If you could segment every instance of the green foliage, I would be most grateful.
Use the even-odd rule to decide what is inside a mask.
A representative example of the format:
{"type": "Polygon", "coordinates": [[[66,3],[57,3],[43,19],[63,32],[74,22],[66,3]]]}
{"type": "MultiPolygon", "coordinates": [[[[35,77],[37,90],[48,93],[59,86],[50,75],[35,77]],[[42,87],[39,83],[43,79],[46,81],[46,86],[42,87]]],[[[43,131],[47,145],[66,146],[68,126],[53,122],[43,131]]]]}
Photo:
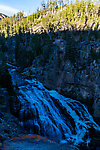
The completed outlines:
{"type": "Polygon", "coordinates": [[[100,27],[98,25],[100,21],[100,6],[99,4],[95,4],[91,2],[87,1],[86,2],[82,0],[79,2],[78,0],[74,3],[69,4],[69,1],[66,1],[66,4],[64,5],[62,0],[56,1],[58,0],[54,0],[50,1],[47,1],[47,4],[44,3],[44,1],[42,2],[43,10],[37,9],[37,12],[25,18],[22,12],[20,12],[16,15],[10,18],[7,18],[0,20],[0,33],[3,34],[4,32],[5,36],[5,37],[12,36],[14,36],[17,32],[19,35],[19,27],[23,33],[29,32],[34,33],[34,29],[33,31],[34,26],[39,27],[37,26],[42,26],[47,29],[46,32],[48,32],[49,28],[49,24],[54,24],[53,30],[55,31],[56,27],[59,26],[58,28],[61,28],[66,25],[69,24],[68,29],[71,30],[75,29],[80,30],[80,29],[82,25],[84,30],[85,28],[85,30],[92,27],[93,30],[98,30],[98,27],[100,30],[100,27]],[[94,29],[91,25],[91,22],[94,22],[96,25],[94,29]],[[76,28],[76,24],[78,26],[81,22],[81,26],[76,28]]]}
{"type": "MultiPolygon", "coordinates": [[[[76,39],[75,39],[78,33],[78,30],[81,34],[79,35],[79,39],[81,41],[96,40],[94,39],[99,40],[100,38],[100,5],[95,4],[88,1],[88,2],[82,0],[80,1],[77,0],[75,3],[71,3],[71,4],[66,0],[66,4],[64,5],[62,0],[56,1],[58,0],[54,0],[50,1],[48,0],[46,5],[44,2],[42,4],[43,8],[41,11],[38,7],[37,12],[36,12],[29,16],[25,18],[22,12],[20,12],[12,17],[7,18],[0,20],[0,53],[4,53],[10,50],[8,49],[15,51],[15,58],[17,63],[23,67],[25,67],[31,64],[34,58],[38,56],[41,57],[41,62],[44,64],[48,61],[51,53],[52,53],[53,41],[55,38],[59,38],[62,37],[66,42],[66,54],[65,59],[69,59],[73,62],[77,60],[79,54],[78,54],[77,50],[78,40],[76,39]],[[58,30],[63,31],[65,32],[58,32],[58,30]]],[[[96,51],[92,52],[93,58],[100,59],[98,58],[98,54],[94,54],[95,52],[96,51]]]]}

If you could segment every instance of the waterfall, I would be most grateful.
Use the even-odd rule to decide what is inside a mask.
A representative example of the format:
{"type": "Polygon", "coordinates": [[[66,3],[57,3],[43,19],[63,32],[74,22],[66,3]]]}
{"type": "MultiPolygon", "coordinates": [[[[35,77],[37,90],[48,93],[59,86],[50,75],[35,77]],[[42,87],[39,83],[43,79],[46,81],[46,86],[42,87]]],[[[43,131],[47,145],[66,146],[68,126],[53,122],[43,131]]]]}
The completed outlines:
{"type": "Polygon", "coordinates": [[[17,83],[17,94],[16,94],[18,99],[21,104],[21,107],[19,113],[19,117],[20,123],[24,128],[28,129],[30,133],[38,134],[46,137],[57,142],[64,143],[72,143],[76,145],[80,144],[81,143],[89,143],[91,139],[89,137],[89,131],[90,129],[99,130],[100,132],[100,127],[95,123],[92,117],[89,113],[86,107],[78,101],[68,98],[65,97],[53,90],[48,90],[44,87],[42,83],[41,83],[35,79],[30,78],[23,76],[19,73],[13,68],[14,69],[9,69],[9,72],[12,78],[12,82],[14,87],[17,83]]]}

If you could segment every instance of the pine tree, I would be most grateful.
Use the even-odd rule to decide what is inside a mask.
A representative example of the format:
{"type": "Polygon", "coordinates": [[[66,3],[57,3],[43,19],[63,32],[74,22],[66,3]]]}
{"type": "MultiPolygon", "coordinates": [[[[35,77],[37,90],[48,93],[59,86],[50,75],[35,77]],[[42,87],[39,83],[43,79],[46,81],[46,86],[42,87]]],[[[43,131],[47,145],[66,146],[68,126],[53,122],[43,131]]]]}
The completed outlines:
{"type": "Polygon", "coordinates": [[[43,0],[42,4],[42,8],[45,9],[45,2],[43,0]]]}
{"type": "Polygon", "coordinates": [[[50,1],[48,0],[47,1],[47,9],[49,9],[50,5],[50,1]]]}
{"type": "Polygon", "coordinates": [[[61,8],[62,11],[63,1],[63,0],[59,0],[59,4],[61,8]]]}

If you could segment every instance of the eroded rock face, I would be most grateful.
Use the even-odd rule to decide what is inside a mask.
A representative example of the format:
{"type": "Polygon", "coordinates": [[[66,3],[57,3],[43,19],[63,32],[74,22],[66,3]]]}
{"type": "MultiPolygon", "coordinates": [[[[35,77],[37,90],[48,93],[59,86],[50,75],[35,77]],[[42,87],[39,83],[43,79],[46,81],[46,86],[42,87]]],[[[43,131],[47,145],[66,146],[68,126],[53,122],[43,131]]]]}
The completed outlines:
{"type": "Polygon", "coordinates": [[[21,135],[22,134],[26,133],[26,132],[22,130],[19,124],[19,122],[17,118],[10,113],[12,111],[16,113],[18,108],[18,104],[16,102],[16,97],[12,96],[11,97],[11,93],[13,96],[14,94],[11,87],[12,84],[10,78],[11,80],[9,73],[7,72],[6,71],[5,65],[1,65],[3,66],[0,66],[0,149],[2,148],[3,144],[2,144],[4,140],[10,139],[10,138],[21,135]],[[13,106],[13,107],[10,106],[14,105],[13,106]]]}
{"type": "Polygon", "coordinates": [[[37,77],[48,89],[54,89],[65,96],[71,98],[76,99],[84,103],[90,107],[93,112],[94,110],[94,116],[96,117],[100,117],[99,112],[100,114],[100,109],[98,108],[99,102],[98,103],[96,102],[100,97],[100,61],[99,57],[97,61],[94,57],[92,53],[92,49],[93,50],[99,51],[100,45],[97,43],[92,41],[88,43],[83,42],[83,43],[79,44],[83,46],[77,46],[77,51],[79,52],[77,57],[72,54],[71,57],[72,60],[68,59],[66,59],[66,52],[65,54],[66,45],[65,41],[61,39],[55,39],[54,44],[56,48],[54,48],[54,51],[50,58],[49,62],[43,67],[38,63],[38,58],[35,63],[35,61],[34,60],[33,66],[31,66],[29,70],[27,68],[27,75],[29,76],[33,75],[37,77]],[[76,60],[73,58],[76,57],[76,60]]]}

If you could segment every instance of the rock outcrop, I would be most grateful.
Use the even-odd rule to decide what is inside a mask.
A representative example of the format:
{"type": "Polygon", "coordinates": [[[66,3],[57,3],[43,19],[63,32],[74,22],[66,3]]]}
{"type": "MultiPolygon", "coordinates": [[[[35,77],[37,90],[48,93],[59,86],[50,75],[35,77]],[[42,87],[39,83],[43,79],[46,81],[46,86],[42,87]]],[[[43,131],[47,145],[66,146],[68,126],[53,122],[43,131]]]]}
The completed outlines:
{"type": "Polygon", "coordinates": [[[12,84],[10,76],[8,72],[7,67],[5,64],[1,63],[0,66],[0,149],[2,148],[3,144],[4,141],[6,140],[14,137],[17,136],[27,133],[27,132],[20,127],[18,118],[17,118],[11,114],[11,105],[13,105],[15,101],[16,100],[14,96],[11,95],[14,95],[12,88],[12,84]]]}
{"type": "Polygon", "coordinates": [[[76,49],[74,46],[74,52],[70,47],[70,53],[67,49],[68,47],[68,43],[67,43],[61,38],[59,39],[55,39],[54,43],[54,49],[53,53],[50,57],[49,62],[44,65],[46,66],[42,66],[39,62],[39,58],[38,58],[33,61],[33,65],[29,68],[24,70],[24,74],[28,76],[34,76],[44,84],[48,89],[52,89],[56,90],[65,96],[71,98],[76,99],[87,105],[94,116],[94,117],[98,117],[100,118],[100,71],[100,58],[95,56],[97,52],[99,57],[100,49],[100,43],[95,41],[88,41],[82,42],[78,45],[76,45],[76,49]],[[96,51],[96,53],[92,53],[94,52],[92,50],[96,51]],[[67,55],[66,53],[67,50],[67,55]]]}

